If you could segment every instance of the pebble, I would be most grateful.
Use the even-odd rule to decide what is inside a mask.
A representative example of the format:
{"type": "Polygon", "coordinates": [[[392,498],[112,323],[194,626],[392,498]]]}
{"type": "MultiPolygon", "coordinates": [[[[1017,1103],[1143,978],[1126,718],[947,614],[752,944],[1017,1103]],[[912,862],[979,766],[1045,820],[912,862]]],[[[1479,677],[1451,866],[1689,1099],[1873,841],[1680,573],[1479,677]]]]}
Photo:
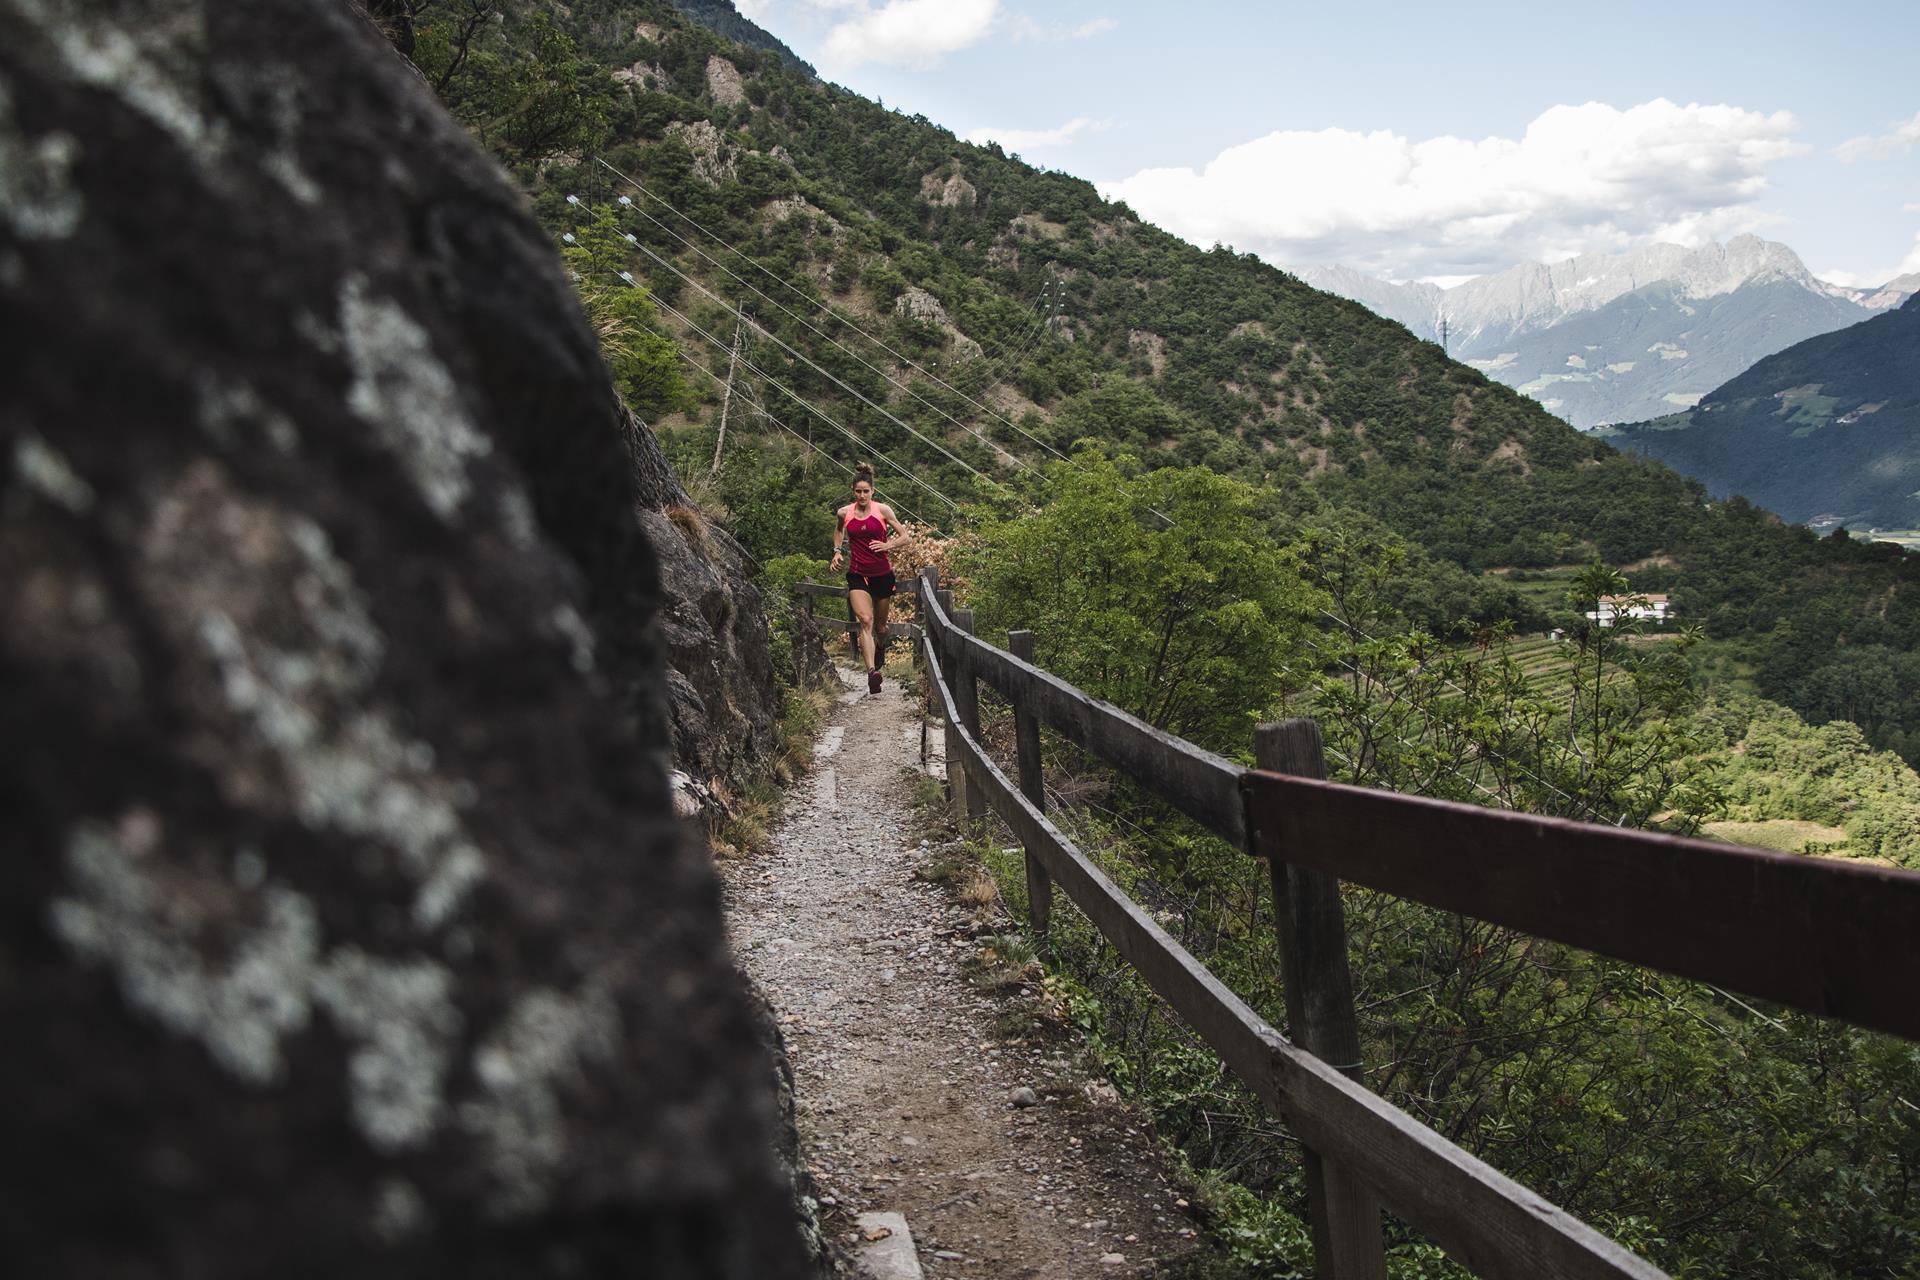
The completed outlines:
{"type": "Polygon", "coordinates": [[[1019,1086],[1012,1090],[1009,1097],[1012,1107],[1024,1109],[1038,1105],[1039,1099],[1034,1090],[1026,1086],[1019,1086]]]}
{"type": "Polygon", "coordinates": [[[1116,1252],[1109,1252],[1101,1255],[1097,1262],[1103,1266],[1124,1266],[1127,1260],[1124,1255],[1116,1252]]]}

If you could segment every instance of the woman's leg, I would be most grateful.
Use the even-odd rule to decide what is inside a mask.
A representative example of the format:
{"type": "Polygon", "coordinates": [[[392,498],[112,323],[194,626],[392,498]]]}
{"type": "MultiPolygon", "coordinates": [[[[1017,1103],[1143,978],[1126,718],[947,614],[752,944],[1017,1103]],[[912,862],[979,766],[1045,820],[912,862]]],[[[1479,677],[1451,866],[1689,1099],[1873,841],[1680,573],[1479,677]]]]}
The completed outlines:
{"type": "Polygon", "coordinates": [[[865,671],[875,670],[875,652],[873,627],[875,606],[871,594],[865,590],[849,589],[848,599],[858,625],[858,642],[865,664],[865,671]]]}
{"type": "Polygon", "coordinates": [[[887,631],[891,602],[891,597],[884,597],[873,601],[873,638],[875,659],[871,666],[878,667],[883,665],[887,638],[887,631]]]}

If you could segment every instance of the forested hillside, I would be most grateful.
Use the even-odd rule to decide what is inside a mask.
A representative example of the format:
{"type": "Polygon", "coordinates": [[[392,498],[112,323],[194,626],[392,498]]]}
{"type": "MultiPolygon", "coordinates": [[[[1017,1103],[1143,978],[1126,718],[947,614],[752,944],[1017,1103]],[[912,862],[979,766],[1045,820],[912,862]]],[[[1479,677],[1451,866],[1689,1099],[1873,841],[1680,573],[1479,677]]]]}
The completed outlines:
{"type": "MultiPolygon", "coordinates": [[[[855,459],[877,463],[883,498],[935,534],[984,631],[1032,626],[1043,665],[1217,751],[1245,754],[1253,721],[1280,712],[1318,717],[1339,779],[1583,818],[1693,830],[1709,820],[1771,825],[1821,852],[1907,861],[1920,852],[1910,771],[1868,744],[1918,751],[1920,580],[1899,550],[1819,538],[1592,439],[1390,323],[1241,254],[1188,247],[1071,179],[820,83],[769,50],[740,47],[689,23],[665,0],[511,4],[497,23],[476,0],[409,2],[415,65],[518,177],[566,256],[618,383],[659,432],[696,497],[760,559],[772,599],[801,573],[824,574],[829,519],[855,459]],[[1705,635],[1624,636],[1579,623],[1602,595],[1664,590],[1705,635]],[[1855,716],[1863,735],[1810,726],[1737,692],[1748,684],[1816,716],[1855,716]],[[1550,597],[1489,571],[1560,569],[1550,597]],[[1834,776],[1800,787],[1793,772],[1808,758],[1840,761],[1834,776]],[[1556,622],[1567,639],[1515,641],[1556,622]]],[[[1684,1276],[1899,1276],[1919,1238],[1920,1132],[1910,1118],[1920,1067],[1909,1047],[1382,898],[1352,897],[1369,1087],[1671,1270],[1684,1276]]],[[[1298,1275],[1307,1262],[1300,1155],[1070,919],[1059,925],[1043,1006],[1075,1022],[1108,1072],[1188,1155],[1237,1275],[1298,1275]]],[[[1272,928],[1259,923],[1264,871],[1090,773],[1059,817],[1102,843],[1109,868],[1228,983],[1277,1018],[1272,928]]],[[[1428,1244],[1399,1233],[1389,1263],[1395,1278],[1461,1275],[1428,1244]]]]}
{"type": "Polygon", "coordinates": [[[1740,493],[1798,522],[1828,514],[1855,528],[1913,529],[1920,526],[1920,294],[1900,308],[1848,328],[1803,341],[1764,360],[1709,394],[1693,410],[1618,429],[1617,442],[1696,477],[1715,494],[1740,493]]]}
{"type": "MultiPolygon", "coordinates": [[[[744,48],[687,23],[665,0],[584,0],[566,10],[527,4],[496,24],[459,21],[475,0],[442,0],[416,9],[421,69],[527,184],[543,220],[583,242],[597,215],[604,225],[583,286],[602,301],[602,319],[658,359],[629,361],[630,395],[688,460],[713,458],[713,432],[737,324],[745,340],[715,494],[762,559],[819,545],[819,514],[839,491],[837,463],[870,454],[895,505],[941,530],[960,527],[957,505],[1009,503],[1032,468],[1086,440],[1154,465],[1200,465],[1270,488],[1294,516],[1356,510],[1463,570],[1666,558],[1671,570],[1636,587],[1673,591],[1683,614],[1729,645],[1758,690],[1809,714],[1825,714],[1809,689],[1850,679],[1856,646],[1905,655],[1920,636],[1913,562],[1784,528],[1760,515],[1709,503],[1701,486],[1581,433],[1391,323],[1242,254],[1196,250],[1100,198],[1092,187],[818,82],[770,50],[744,48]],[[698,370],[648,341],[656,320],[698,370]],[[627,298],[623,270],[648,287],[661,309],[627,298]]],[[[1920,700],[1904,685],[1875,709],[1874,743],[1912,752],[1920,700]]],[[[1473,592],[1471,615],[1484,623],[1516,613],[1511,596],[1492,582],[1473,592]]]]}

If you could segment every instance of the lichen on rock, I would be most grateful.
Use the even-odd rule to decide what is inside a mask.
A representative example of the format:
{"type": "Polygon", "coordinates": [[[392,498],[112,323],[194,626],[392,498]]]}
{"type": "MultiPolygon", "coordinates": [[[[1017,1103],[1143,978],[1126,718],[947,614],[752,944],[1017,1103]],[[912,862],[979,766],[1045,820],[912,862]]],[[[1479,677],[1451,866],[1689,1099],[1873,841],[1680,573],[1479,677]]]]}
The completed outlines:
{"type": "Polygon", "coordinates": [[[470,491],[466,461],[491,452],[491,442],[472,427],[451,373],[433,352],[429,334],[393,300],[371,296],[365,279],[352,275],[343,284],[340,300],[340,332],[354,378],[346,399],[350,410],[374,427],[401,458],[431,508],[442,517],[453,516],[470,491]]]}
{"type": "MultiPolygon", "coordinates": [[[[682,498],[651,435],[622,410],[550,244],[516,193],[350,5],[278,0],[224,6],[194,0],[0,1],[0,327],[32,336],[34,357],[0,382],[0,775],[13,841],[0,865],[0,1095],[8,1099],[0,1253],[20,1274],[526,1278],[644,1270],[655,1276],[783,1280],[803,1273],[789,1189],[774,1160],[766,1058],[728,954],[711,862],[672,813],[662,558],[650,513],[682,498]]],[[[681,635],[745,653],[757,600],[735,586],[723,534],[672,546],[681,635]]],[[[732,693],[757,679],[694,664],[703,713],[735,732],[732,693]]]]}

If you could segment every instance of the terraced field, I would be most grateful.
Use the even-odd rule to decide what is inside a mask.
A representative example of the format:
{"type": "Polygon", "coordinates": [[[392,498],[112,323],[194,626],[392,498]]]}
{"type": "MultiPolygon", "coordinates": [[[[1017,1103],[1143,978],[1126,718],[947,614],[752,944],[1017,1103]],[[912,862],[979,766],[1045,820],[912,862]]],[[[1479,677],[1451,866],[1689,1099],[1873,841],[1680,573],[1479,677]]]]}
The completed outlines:
{"type": "Polygon", "coordinates": [[[1757,821],[1718,821],[1705,824],[1703,832],[1708,837],[1781,852],[1796,853],[1817,851],[1829,854],[1845,855],[1848,834],[1844,828],[1804,820],[1770,819],[1757,821]]]}
{"type": "Polygon", "coordinates": [[[1515,640],[1510,650],[1511,656],[1537,692],[1564,700],[1571,692],[1580,649],[1573,641],[1555,639],[1543,634],[1515,640]]]}

